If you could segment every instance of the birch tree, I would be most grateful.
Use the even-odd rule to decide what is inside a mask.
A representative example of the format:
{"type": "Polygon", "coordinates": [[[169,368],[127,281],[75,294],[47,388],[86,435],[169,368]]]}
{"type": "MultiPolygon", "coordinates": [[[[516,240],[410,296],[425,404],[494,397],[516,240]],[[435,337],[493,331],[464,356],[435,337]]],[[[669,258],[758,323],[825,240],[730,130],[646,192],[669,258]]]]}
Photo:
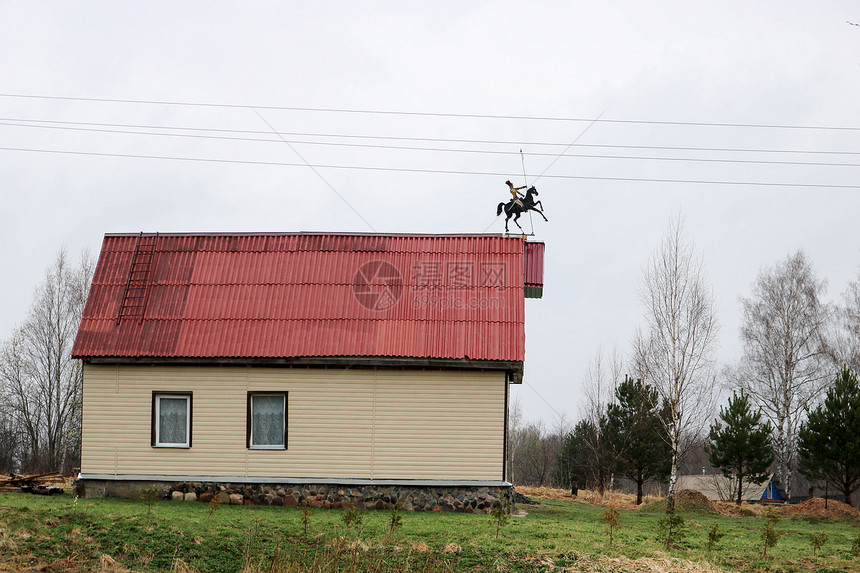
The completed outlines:
{"type": "Polygon", "coordinates": [[[826,292],[826,282],[816,278],[811,264],[804,254],[799,251],[771,267],[762,269],[757,278],[750,297],[740,299],[743,310],[741,333],[744,351],[737,373],[737,384],[753,398],[774,426],[774,440],[778,479],[790,499],[792,474],[796,466],[797,432],[803,416],[803,410],[820,396],[827,383],[828,370],[825,366],[824,338],[830,311],[820,297],[826,292]]]}
{"type": "Polygon", "coordinates": [[[645,326],[637,332],[634,341],[634,366],[638,376],[656,389],[666,408],[665,429],[671,455],[668,495],[668,511],[674,510],[677,479],[682,456],[689,441],[703,426],[712,408],[713,362],[718,326],[713,295],[706,282],[701,259],[695,255],[692,243],[685,237],[682,220],[678,218],[671,222],[667,233],[658,249],[653,253],[644,270],[640,293],[645,309],[644,314],[645,326]]]}

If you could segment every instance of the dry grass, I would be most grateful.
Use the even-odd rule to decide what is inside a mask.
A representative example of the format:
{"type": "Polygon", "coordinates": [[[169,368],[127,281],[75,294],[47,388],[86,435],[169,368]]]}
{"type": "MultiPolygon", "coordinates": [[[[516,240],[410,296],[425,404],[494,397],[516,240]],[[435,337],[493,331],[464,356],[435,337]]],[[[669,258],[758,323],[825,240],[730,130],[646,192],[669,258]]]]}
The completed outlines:
{"type": "MultiPolygon", "coordinates": [[[[841,520],[860,519],[860,510],[836,500],[828,500],[825,507],[825,500],[816,497],[797,504],[788,505],[772,504],[751,504],[745,501],[739,506],[733,502],[711,501],[698,491],[682,490],[677,494],[677,502],[682,506],[687,505],[696,506],[697,509],[729,516],[740,516],[753,514],[762,515],[768,512],[774,512],[780,515],[825,518],[841,520]]],[[[612,506],[625,509],[637,509],[635,494],[624,493],[615,491],[607,491],[602,495],[594,491],[581,489],[578,496],[572,495],[569,490],[541,487],[517,486],[515,491],[534,499],[549,499],[575,501],[601,507],[612,506]]],[[[645,495],[641,507],[665,500],[663,496],[645,495]]]]}
{"type": "Polygon", "coordinates": [[[110,556],[104,553],[100,558],[98,571],[101,573],[129,573],[132,571],[126,568],[110,556]]]}
{"type": "Polygon", "coordinates": [[[515,486],[516,492],[535,499],[562,499],[571,500],[576,499],[576,496],[571,495],[569,490],[551,488],[547,487],[515,486]]]}
{"type": "Polygon", "coordinates": [[[34,559],[27,559],[27,565],[13,560],[0,562],[0,573],[12,572],[21,573],[117,573],[134,573],[134,571],[125,567],[108,555],[104,554],[100,558],[95,568],[71,559],[61,559],[51,562],[47,562],[34,559]]]}
{"type": "Polygon", "coordinates": [[[745,501],[739,506],[734,502],[715,501],[717,502],[711,502],[713,506],[721,515],[730,516],[742,516],[752,514],[761,515],[765,513],[767,509],[773,507],[760,504],[750,504],[745,501]]]}
{"type": "Polygon", "coordinates": [[[595,573],[725,573],[726,570],[701,562],[695,562],[666,556],[652,557],[642,557],[635,559],[624,557],[612,557],[597,555],[592,555],[571,551],[565,555],[562,562],[550,556],[540,556],[536,560],[549,570],[556,571],[573,571],[595,573]],[[569,566],[572,561],[574,566],[569,566]]]}
{"type": "Polygon", "coordinates": [[[787,505],[779,504],[751,504],[745,501],[739,506],[733,502],[709,502],[721,515],[734,516],[740,516],[753,514],[762,515],[771,512],[784,516],[796,516],[842,520],[851,520],[860,518],[860,510],[836,500],[824,500],[820,498],[813,498],[800,503],[787,505]]]}
{"type": "Polygon", "coordinates": [[[200,573],[199,570],[189,565],[182,559],[176,558],[174,561],[171,573],[200,573]]]}
{"type": "Polygon", "coordinates": [[[600,559],[608,565],[608,571],[628,571],[660,573],[721,573],[725,570],[703,562],[696,562],[668,557],[660,558],[640,558],[633,560],[624,557],[619,558],[604,558],[600,559]]]}
{"type": "MultiPolygon", "coordinates": [[[[577,496],[572,495],[569,490],[544,487],[516,486],[516,491],[533,499],[544,499],[575,500],[592,505],[604,507],[611,505],[617,508],[636,509],[636,495],[622,492],[606,490],[603,495],[591,490],[580,489],[577,496]]],[[[653,495],[644,495],[642,506],[662,499],[662,497],[653,495]]]]}

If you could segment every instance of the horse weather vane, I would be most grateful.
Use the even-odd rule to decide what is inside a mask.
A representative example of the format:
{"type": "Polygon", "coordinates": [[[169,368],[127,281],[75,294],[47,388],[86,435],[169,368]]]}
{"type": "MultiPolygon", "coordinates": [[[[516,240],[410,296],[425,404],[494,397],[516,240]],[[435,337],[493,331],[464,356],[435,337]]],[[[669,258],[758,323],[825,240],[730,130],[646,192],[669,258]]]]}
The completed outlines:
{"type": "Polygon", "coordinates": [[[497,209],[497,216],[501,215],[504,210],[506,215],[505,224],[505,233],[509,232],[508,224],[512,216],[514,218],[514,222],[522,232],[523,228],[519,225],[518,220],[522,214],[528,211],[534,211],[540,214],[547,223],[548,221],[542,210],[543,208],[541,201],[535,199],[539,194],[534,186],[529,187],[524,196],[519,192],[527,186],[516,187],[508,180],[506,183],[513,198],[506,203],[504,202],[499,203],[497,209]]]}

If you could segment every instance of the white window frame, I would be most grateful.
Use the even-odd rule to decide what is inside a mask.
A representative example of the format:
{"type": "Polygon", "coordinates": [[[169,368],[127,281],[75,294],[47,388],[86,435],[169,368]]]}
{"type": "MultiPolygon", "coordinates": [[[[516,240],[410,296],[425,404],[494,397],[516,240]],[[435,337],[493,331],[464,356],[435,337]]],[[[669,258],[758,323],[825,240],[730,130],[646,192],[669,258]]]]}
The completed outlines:
{"type": "Polygon", "coordinates": [[[192,393],[185,393],[155,392],[153,395],[153,441],[152,446],[159,448],[176,448],[187,449],[191,447],[192,411],[192,393]],[[160,437],[160,412],[162,399],[184,399],[186,404],[186,426],[185,439],[183,443],[165,442],[161,442],[160,437]]]}
{"type": "Polygon", "coordinates": [[[247,448],[254,450],[287,450],[288,421],[287,410],[287,402],[288,392],[264,392],[248,392],[247,409],[248,409],[247,418],[247,448]],[[270,397],[274,396],[282,398],[283,402],[284,429],[283,444],[266,445],[262,444],[254,444],[253,425],[253,403],[255,397],[270,397]]]}

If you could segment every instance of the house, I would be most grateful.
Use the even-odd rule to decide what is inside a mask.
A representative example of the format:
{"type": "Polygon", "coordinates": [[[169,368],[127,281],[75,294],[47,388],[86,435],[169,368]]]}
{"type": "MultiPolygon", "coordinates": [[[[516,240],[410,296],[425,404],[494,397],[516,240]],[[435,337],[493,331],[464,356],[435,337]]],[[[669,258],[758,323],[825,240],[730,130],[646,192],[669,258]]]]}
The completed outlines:
{"type": "MultiPolygon", "coordinates": [[[[687,489],[700,492],[711,501],[727,501],[732,502],[737,500],[737,478],[721,474],[679,475],[676,487],[677,492],[687,489]]],[[[759,485],[744,479],[742,494],[742,500],[750,503],[780,501],[786,499],[777,479],[770,473],[767,480],[759,485]]]]}
{"type": "Polygon", "coordinates": [[[72,355],[83,361],[82,459],[77,491],[82,495],[139,497],[141,489],[155,486],[174,499],[296,506],[304,501],[320,507],[338,507],[347,501],[360,507],[391,508],[395,503],[412,510],[488,511],[494,501],[510,494],[505,465],[509,384],[520,383],[523,375],[525,298],[541,297],[544,243],[497,235],[409,235],[300,233],[158,234],[106,234],[72,355]]]}

